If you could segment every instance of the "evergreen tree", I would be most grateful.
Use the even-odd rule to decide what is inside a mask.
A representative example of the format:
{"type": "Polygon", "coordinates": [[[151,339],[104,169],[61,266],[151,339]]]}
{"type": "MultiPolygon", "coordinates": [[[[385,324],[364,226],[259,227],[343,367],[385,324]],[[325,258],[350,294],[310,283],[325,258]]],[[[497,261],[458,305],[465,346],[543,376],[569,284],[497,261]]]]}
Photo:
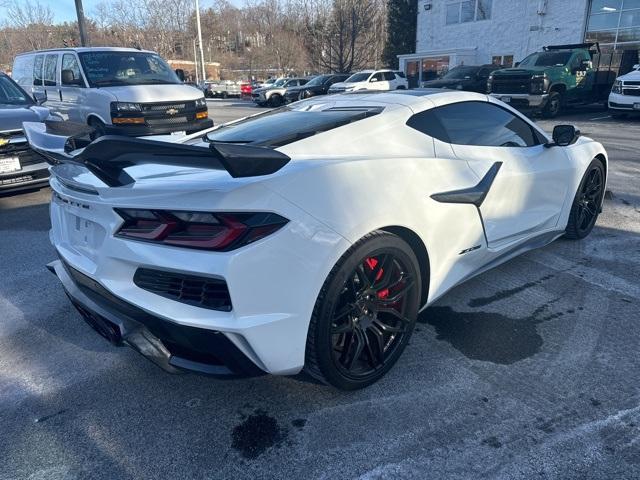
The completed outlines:
{"type": "Polygon", "coordinates": [[[383,60],[387,67],[394,69],[398,68],[398,63],[397,54],[415,53],[416,37],[417,7],[417,0],[388,0],[387,32],[385,45],[383,53],[383,60]]]}

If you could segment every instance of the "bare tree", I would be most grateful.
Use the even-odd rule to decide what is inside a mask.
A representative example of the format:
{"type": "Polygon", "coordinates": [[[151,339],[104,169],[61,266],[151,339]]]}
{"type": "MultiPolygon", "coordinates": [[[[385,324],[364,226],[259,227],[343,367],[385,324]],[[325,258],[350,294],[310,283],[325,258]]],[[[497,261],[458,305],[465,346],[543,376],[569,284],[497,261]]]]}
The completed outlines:
{"type": "Polygon", "coordinates": [[[42,4],[37,0],[34,2],[27,0],[19,1],[15,0],[8,4],[7,17],[9,25],[28,34],[23,36],[23,42],[25,39],[30,50],[44,48],[51,46],[51,35],[52,31],[51,26],[54,17],[53,13],[49,7],[42,4]]]}

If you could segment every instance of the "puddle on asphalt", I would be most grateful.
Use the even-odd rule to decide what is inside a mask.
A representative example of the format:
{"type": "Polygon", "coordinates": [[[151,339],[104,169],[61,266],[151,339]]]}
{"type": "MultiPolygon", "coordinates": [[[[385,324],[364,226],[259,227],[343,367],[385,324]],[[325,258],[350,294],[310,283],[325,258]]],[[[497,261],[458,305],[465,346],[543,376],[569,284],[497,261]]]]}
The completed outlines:
{"type": "Polygon", "coordinates": [[[232,434],[232,448],[236,450],[246,459],[254,459],[273,446],[278,446],[286,439],[286,430],[281,429],[276,419],[268,415],[265,411],[258,409],[252,414],[246,417],[243,422],[235,427],[232,434]]]}
{"type": "Polygon", "coordinates": [[[467,357],[472,359],[508,365],[532,356],[539,352],[543,344],[543,338],[538,334],[536,326],[541,321],[536,319],[523,319],[511,318],[500,314],[479,311],[469,312],[458,312],[449,307],[436,307],[429,307],[418,319],[421,323],[426,323],[435,327],[438,340],[446,341],[467,357]]]}
{"type": "Polygon", "coordinates": [[[468,304],[471,307],[482,307],[500,300],[506,299],[523,291],[538,285],[553,278],[555,274],[549,274],[535,281],[529,282],[517,287],[509,289],[501,290],[490,296],[471,299],[468,304]]]}

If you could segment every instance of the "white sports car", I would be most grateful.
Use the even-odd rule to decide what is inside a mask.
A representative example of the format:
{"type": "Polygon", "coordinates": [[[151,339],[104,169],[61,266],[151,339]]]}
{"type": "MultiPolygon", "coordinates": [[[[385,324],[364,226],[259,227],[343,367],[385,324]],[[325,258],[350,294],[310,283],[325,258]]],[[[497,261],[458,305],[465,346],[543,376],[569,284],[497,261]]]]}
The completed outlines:
{"type": "Polygon", "coordinates": [[[342,389],[355,389],[374,383],[394,365],[407,344],[419,312],[456,285],[523,252],[546,244],[561,236],[577,240],[589,234],[601,210],[607,175],[607,156],[603,146],[566,125],[555,127],[553,138],[512,108],[486,95],[438,90],[418,90],[389,93],[357,93],[309,99],[171,142],[106,136],[87,144],[72,127],[24,124],[31,146],[51,158],[51,240],[60,257],[49,265],[86,321],[115,344],[128,344],[169,371],[188,370],[217,374],[294,374],[304,369],[315,378],[342,389]]]}

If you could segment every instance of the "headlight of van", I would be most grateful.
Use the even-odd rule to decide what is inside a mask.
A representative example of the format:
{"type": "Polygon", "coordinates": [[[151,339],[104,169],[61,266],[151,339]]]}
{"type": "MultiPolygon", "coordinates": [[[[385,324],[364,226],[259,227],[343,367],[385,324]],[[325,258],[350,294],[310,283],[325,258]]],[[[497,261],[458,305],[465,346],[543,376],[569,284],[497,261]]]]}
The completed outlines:
{"type": "Polygon", "coordinates": [[[622,92],[622,81],[616,79],[612,87],[612,93],[621,94],[622,92]]]}
{"type": "Polygon", "coordinates": [[[141,105],[137,103],[125,102],[112,102],[111,107],[112,111],[121,112],[139,112],[142,110],[141,105]]]}
{"type": "Polygon", "coordinates": [[[198,108],[202,108],[207,106],[206,100],[203,96],[195,101],[195,107],[198,108]]]}

